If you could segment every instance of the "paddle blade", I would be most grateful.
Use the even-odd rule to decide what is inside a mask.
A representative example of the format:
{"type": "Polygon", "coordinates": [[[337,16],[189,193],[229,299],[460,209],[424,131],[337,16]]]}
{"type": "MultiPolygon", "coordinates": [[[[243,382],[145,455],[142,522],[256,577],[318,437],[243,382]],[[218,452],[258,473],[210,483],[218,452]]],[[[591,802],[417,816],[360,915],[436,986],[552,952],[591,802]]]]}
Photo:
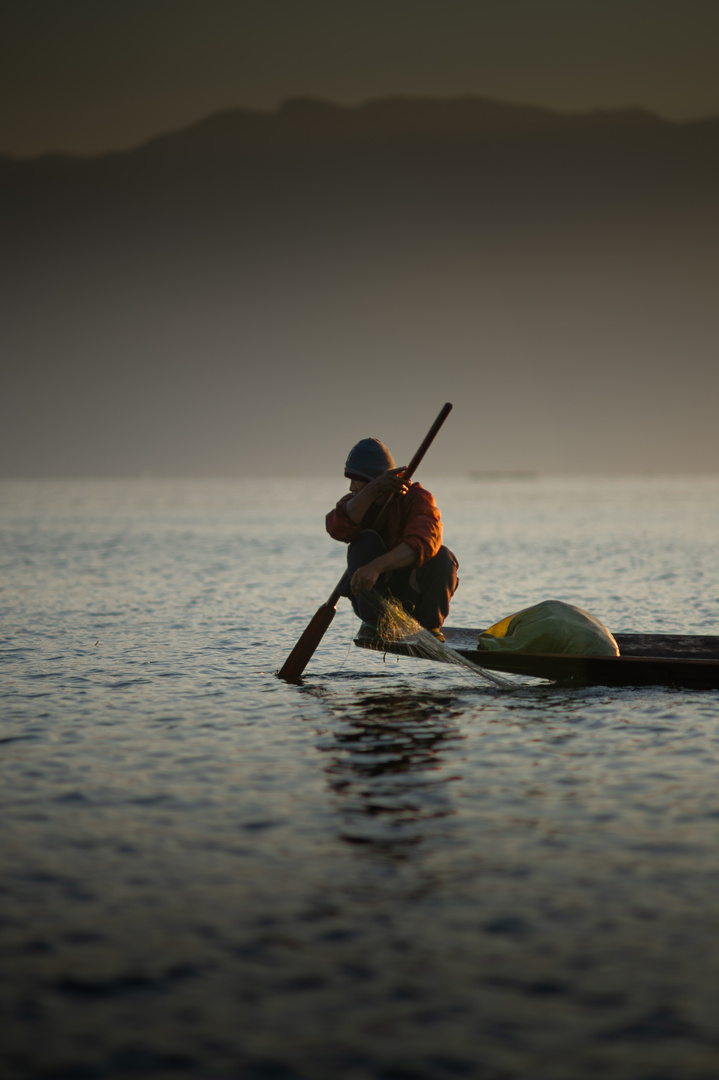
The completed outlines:
{"type": "Polygon", "coordinates": [[[277,674],[279,678],[291,683],[299,682],[300,678],[336,613],[336,605],[328,601],[318,609],[277,674]]]}

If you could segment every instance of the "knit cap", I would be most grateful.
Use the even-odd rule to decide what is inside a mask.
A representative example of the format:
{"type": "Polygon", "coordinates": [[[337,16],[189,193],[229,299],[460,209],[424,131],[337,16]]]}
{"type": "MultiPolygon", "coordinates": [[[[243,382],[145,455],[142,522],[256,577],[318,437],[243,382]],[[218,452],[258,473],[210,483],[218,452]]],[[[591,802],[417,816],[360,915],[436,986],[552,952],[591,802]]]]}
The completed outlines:
{"type": "Polygon", "coordinates": [[[357,443],[350,451],[345,464],[344,475],[349,478],[358,478],[369,481],[379,476],[386,471],[395,467],[395,462],[390,452],[382,442],[375,438],[366,438],[357,443]]]}

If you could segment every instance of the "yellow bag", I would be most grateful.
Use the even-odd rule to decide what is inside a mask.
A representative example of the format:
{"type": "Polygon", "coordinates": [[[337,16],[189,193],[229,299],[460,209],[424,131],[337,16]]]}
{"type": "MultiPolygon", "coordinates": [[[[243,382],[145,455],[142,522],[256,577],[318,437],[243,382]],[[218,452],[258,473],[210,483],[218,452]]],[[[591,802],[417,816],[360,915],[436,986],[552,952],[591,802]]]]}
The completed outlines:
{"type": "Polygon", "coordinates": [[[607,628],[595,617],[582,609],[558,600],[547,600],[509,616],[480,633],[478,641],[480,650],[514,652],[529,652],[584,655],[620,655],[617,643],[607,628]]]}

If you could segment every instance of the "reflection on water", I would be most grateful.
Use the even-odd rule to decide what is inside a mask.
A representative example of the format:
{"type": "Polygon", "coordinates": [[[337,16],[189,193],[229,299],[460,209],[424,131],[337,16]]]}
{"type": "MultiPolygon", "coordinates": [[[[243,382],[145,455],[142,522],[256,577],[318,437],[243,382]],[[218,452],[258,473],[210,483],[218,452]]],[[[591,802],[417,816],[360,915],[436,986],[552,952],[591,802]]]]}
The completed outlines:
{"type": "Polygon", "coordinates": [[[340,799],[341,838],[350,843],[372,845],[375,850],[398,859],[406,857],[408,846],[418,845],[427,834],[427,824],[455,814],[451,782],[460,778],[458,746],[464,739],[459,727],[460,707],[454,694],[416,691],[404,687],[392,693],[354,690],[345,694],[321,690],[315,692],[339,722],[323,734],[317,747],[326,758],[325,768],[330,788],[340,799]]]}

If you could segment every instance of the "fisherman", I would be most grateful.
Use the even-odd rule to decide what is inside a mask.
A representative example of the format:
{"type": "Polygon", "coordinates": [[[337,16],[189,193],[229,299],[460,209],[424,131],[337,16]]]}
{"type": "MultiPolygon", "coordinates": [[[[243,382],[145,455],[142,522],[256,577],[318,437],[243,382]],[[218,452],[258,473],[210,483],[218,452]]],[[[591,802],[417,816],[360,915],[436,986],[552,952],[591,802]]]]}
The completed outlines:
{"type": "Polygon", "coordinates": [[[421,625],[443,640],[440,628],[447,616],[451,599],[458,585],[456,556],[442,544],[442,524],[439,510],[432,495],[418,483],[409,483],[402,477],[406,467],[397,467],[389,450],[377,438],[365,438],[352,447],[345,464],[344,474],[350,481],[349,491],[326,516],[327,531],[334,539],[348,543],[348,583],[346,592],[356,613],[363,621],[360,636],[376,637],[377,609],[369,593],[374,589],[382,595],[393,597],[421,625]]]}

